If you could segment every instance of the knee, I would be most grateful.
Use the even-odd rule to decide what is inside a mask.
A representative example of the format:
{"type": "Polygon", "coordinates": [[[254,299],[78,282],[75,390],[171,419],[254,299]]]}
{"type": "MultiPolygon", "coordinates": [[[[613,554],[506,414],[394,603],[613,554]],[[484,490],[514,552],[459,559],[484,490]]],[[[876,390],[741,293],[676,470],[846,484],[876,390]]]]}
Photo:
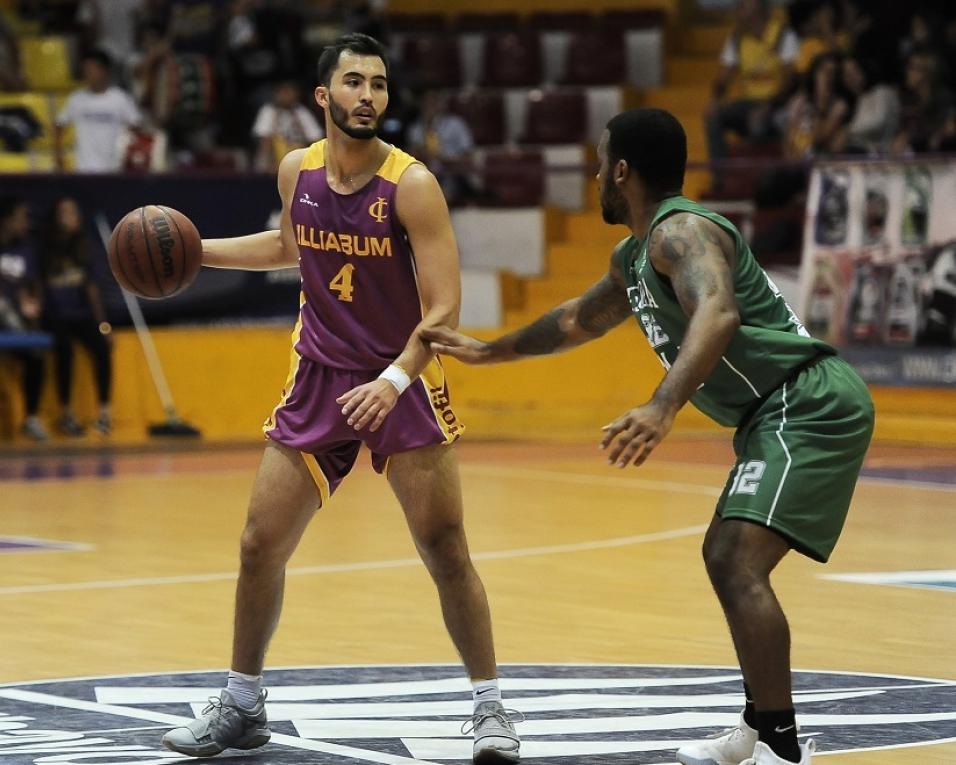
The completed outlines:
{"type": "Polygon", "coordinates": [[[243,531],[240,542],[240,563],[243,570],[249,573],[260,573],[284,565],[292,552],[285,552],[281,539],[254,524],[248,523],[243,531]]]}
{"type": "Polygon", "coordinates": [[[756,570],[730,548],[716,544],[704,546],[704,559],[708,575],[718,597],[725,606],[746,601],[753,597],[755,591],[762,588],[766,583],[766,577],[756,570]]]}
{"type": "Polygon", "coordinates": [[[467,549],[463,527],[457,523],[431,529],[416,536],[416,543],[424,560],[435,578],[454,578],[462,575],[469,570],[471,564],[467,549]]]}

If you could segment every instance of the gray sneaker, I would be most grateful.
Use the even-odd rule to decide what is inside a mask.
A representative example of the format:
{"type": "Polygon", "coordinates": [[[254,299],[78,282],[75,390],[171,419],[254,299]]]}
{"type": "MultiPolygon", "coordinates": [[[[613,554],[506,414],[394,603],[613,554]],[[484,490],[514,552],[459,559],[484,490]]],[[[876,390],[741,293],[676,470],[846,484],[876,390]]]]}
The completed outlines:
{"type": "Polygon", "coordinates": [[[462,734],[474,731],[473,765],[507,765],[519,762],[519,753],[520,741],[514,727],[514,722],[521,722],[524,718],[520,713],[505,709],[499,701],[488,701],[478,705],[474,716],[462,726],[462,734]]]}
{"type": "Polygon", "coordinates": [[[229,693],[223,688],[219,698],[211,697],[209,705],[203,710],[202,716],[182,727],[172,729],[163,736],[162,743],[165,748],[194,757],[209,757],[220,753],[227,748],[250,749],[259,747],[268,742],[271,736],[265,710],[266,691],[261,692],[253,709],[247,710],[240,708],[229,693]]]}

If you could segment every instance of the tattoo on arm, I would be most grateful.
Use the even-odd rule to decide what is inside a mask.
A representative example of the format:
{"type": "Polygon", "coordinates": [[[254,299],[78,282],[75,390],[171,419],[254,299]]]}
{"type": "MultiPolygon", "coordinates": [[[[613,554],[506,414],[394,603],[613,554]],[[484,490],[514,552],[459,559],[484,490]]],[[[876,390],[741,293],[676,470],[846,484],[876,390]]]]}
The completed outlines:
{"type": "Polygon", "coordinates": [[[602,335],[622,322],[631,315],[631,308],[625,290],[607,275],[603,279],[586,291],[579,301],[577,311],[577,324],[584,331],[593,335],[602,335]]]}
{"type": "Polygon", "coordinates": [[[581,296],[557,307],[525,327],[489,343],[488,348],[493,358],[506,359],[516,356],[542,355],[577,346],[601,336],[630,316],[631,310],[625,288],[609,273],[581,296]]]}
{"type": "Polygon", "coordinates": [[[650,249],[663,260],[679,301],[688,313],[693,313],[702,298],[723,293],[732,297],[734,293],[728,260],[724,251],[724,244],[710,225],[689,216],[682,220],[678,219],[669,225],[665,224],[655,229],[650,249]]]}
{"type": "Polygon", "coordinates": [[[493,351],[496,345],[500,348],[511,347],[515,353],[522,355],[543,355],[552,353],[559,348],[566,339],[567,335],[560,325],[560,320],[564,312],[562,308],[556,308],[538,319],[526,327],[491,344],[493,351]]]}

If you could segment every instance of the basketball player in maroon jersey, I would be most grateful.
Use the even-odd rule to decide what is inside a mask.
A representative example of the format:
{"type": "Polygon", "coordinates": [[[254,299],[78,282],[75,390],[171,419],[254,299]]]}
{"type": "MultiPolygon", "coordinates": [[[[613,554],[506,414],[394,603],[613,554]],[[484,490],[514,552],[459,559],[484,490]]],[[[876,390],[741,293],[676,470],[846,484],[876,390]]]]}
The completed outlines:
{"type": "Polygon", "coordinates": [[[501,701],[485,590],[471,562],[462,522],[463,512],[457,465],[451,445],[464,429],[451,409],[442,367],[419,334],[425,328],[457,324],[460,299],[458,252],[447,207],[435,177],[417,160],[377,138],[377,127],[388,102],[387,65],[382,45],[365,35],[343,36],[320,56],[316,102],[324,109],[327,139],[288,154],[279,165],[278,184],[283,205],[281,229],[237,238],[203,241],[204,266],[264,270],[299,265],[302,281],[301,310],[293,335],[292,367],[280,401],[264,427],[268,441],[256,479],[242,539],[231,669],[226,687],[197,720],[164,734],[166,748],[202,758],[230,748],[252,749],[269,740],[261,678],[266,648],[280,616],[286,565],[315,511],[325,503],[351,468],[363,442],[371,449],[374,468],[386,476],[404,511],[415,543],[437,587],[445,622],[473,683],[475,763],[517,763],[520,743],[501,701]]]}

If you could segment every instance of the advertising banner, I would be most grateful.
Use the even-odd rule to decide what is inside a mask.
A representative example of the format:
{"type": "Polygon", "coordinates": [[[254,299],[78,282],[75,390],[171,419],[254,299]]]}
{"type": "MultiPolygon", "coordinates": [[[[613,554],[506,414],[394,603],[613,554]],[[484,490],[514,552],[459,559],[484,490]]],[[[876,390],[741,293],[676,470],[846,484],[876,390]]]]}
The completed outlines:
{"type": "Polygon", "coordinates": [[[814,168],[809,189],[800,278],[802,314],[809,332],[839,347],[842,355],[853,363],[868,382],[889,385],[948,386],[956,384],[956,161],[862,161],[858,163],[821,163],[814,168]]]}

